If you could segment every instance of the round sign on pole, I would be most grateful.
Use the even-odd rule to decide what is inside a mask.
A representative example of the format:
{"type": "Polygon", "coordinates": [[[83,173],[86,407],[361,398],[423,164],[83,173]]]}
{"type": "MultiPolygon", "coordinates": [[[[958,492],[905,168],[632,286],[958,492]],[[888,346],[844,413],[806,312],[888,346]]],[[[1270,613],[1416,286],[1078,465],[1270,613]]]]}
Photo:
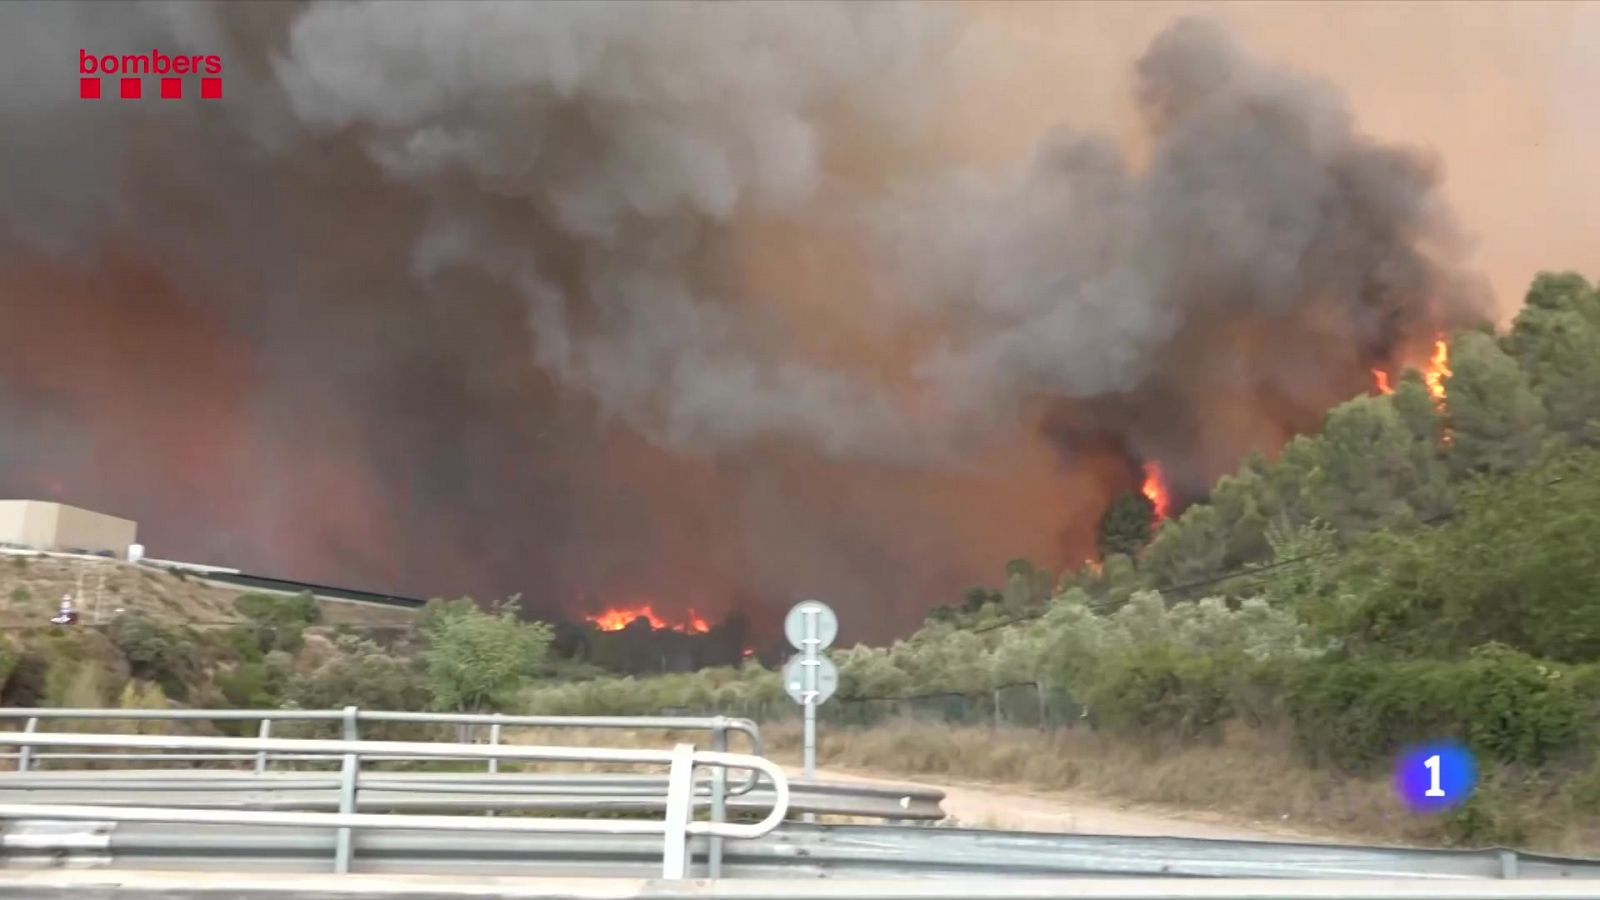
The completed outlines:
{"type": "MultiPolygon", "coordinates": [[[[787,662],[782,673],[784,687],[791,699],[802,704],[806,703],[804,669],[807,659],[802,655],[796,655],[787,662]]],[[[816,681],[816,695],[812,703],[819,705],[831,698],[837,690],[839,679],[839,673],[835,664],[829,659],[820,657],[814,660],[817,666],[816,681]]]]}
{"type": "Polygon", "coordinates": [[[785,634],[791,645],[798,649],[804,650],[806,646],[807,630],[807,618],[815,618],[816,649],[820,650],[831,646],[837,636],[838,622],[836,615],[827,605],[815,600],[807,600],[798,604],[790,610],[786,617],[784,625],[785,634]]]}

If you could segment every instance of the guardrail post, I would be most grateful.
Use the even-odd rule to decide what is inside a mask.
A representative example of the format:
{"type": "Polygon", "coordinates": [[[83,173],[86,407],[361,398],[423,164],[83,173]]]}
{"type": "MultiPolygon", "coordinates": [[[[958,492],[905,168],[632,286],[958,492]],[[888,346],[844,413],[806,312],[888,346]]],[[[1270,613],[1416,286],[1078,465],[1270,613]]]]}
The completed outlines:
{"type": "MultiPolygon", "coordinates": [[[[496,721],[491,726],[489,734],[489,744],[493,746],[498,746],[501,740],[502,726],[500,722],[496,721]]],[[[499,761],[498,757],[491,757],[487,763],[487,771],[491,774],[497,774],[499,770],[499,761]]],[[[495,713],[496,718],[500,717],[501,713],[495,713]]]]}
{"type": "MultiPolygon", "coordinates": [[[[726,820],[726,790],[727,770],[726,766],[713,766],[713,774],[711,820],[719,824],[726,820]]],[[[723,836],[714,833],[709,839],[708,858],[708,876],[713,879],[721,877],[721,869],[723,850],[723,836]]],[[[713,750],[717,752],[727,752],[727,730],[719,724],[713,731],[712,738],[713,750]]]]}
{"type": "MultiPolygon", "coordinates": [[[[340,813],[355,813],[359,762],[359,756],[353,752],[344,756],[341,771],[340,800],[340,813]]],[[[353,852],[353,836],[351,827],[340,827],[337,831],[335,869],[336,874],[345,874],[349,873],[353,852]]],[[[357,724],[358,708],[354,706],[345,706],[343,734],[345,740],[354,741],[358,739],[358,728],[357,724]]]]}
{"type": "MultiPolygon", "coordinates": [[[[17,772],[26,772],[30,770],[33,749],[32,745],[25,745],[20,749],[17,772]]],[[[38,717],[29,717],[25,722],[24,733],[30,734],[35,733],[38,723],[38,717]]]]}
{"type": "Polygon", "coordinates": [[[687,827],[692,811],[694,756],[694,745],[681,743],[674,746],[670,763],[663,833],[663,879],[684,879],[686,875],[687,827]]]}
{"type": "Polygon", "coordinates": [[[1511,850],[1500,850],[1499,857],[1501,868],[1501,879],[1518,879],[1518,857],[1516,852],[1511,850]]]}
{"type": "MultiPolygon", "coordinates": [[[[264,749],[257,752],[255,762],[255,773],[259,775],[267,772],[268,760],[268,752],[264,749]]],[[[263,718],[258,729],[258,737],[263,740],[270,738],[271,732],[271,718],[263,718]]]]}

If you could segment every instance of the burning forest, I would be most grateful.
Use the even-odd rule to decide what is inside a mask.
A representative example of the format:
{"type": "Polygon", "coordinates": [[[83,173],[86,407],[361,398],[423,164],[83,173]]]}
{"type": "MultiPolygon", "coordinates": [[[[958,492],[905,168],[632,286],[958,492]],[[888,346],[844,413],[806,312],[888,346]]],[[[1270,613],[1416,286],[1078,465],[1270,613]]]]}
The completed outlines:
{"type": "Polygon", "coordinates": [[[1440,158],[1426,149],[1374,136],[1337,80],[1287,64],[1271,29],[1146,10],[1101,36],[1067,11],[979,4],[533,4],[505,7],[490,28],[472,4],[46,4],[0,8],[0,51],[19,74],[0,96],[0,303],[14,324],[0,340],[0,492],[76,502],[135,518],[163,555],[421,595],[523,596],[530,612],[583,624],[586,640],[710,641],[737,659],[801,596],[826,597],[864,639],[905,634],[930,606],[993,579],[1016,556],[1053,571],[1099,555],[1098,524],[1121,495],[1139,496],[1146,525],[1164,527],[1250,453],[1274,454],[1345,398],[1393,389],[1405,367],[1417,368],[1440,403],[1449,366],[1439,335],[1494,318],[1493,293],[1447,200],[1440,158]],[[84,47],[219,55],[228,95],[209,104],[82,100],[61,67],[84,47]],[[1033,57],[1002,41],[1033,14],[1059,17],[1033,57]],[[1005,103],[1024,84],[1048,102],[1005,103]],[[1093,62],[1105,78],[1067,77],[1093,62]]]}

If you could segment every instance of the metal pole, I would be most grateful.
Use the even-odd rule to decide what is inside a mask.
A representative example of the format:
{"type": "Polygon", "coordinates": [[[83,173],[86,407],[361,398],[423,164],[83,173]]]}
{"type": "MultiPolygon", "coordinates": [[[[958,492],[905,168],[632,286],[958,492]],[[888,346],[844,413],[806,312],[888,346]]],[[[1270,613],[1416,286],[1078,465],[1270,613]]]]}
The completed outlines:
{"type": "MultiPolygon", "coordinates": [[[[725,821],[727,768],[719,766],[714,768],[713,773],[711,818],[713,822],[719,824],[725,821]]],[[[708,874],[710,878],[720,878],[723,850],[723,837],[714,833],[710,838],[708,853],[708,874]]],[[[714,729],[712,734],[713,750],[717,752],[727,752],[727,734],[724,728],[719,727],[714,729]]]]}
{"type": "Polygon", "coordinates": [[[815,610],[807,608],[804,612],[805,623],[804,658],[802,666],[804,709],[804,777],[808,782],[814,780],[815,772],[815,715],[817,686],[817,622],[815,610]]]}
{"type": "MultiPolygon", "coordinates": [[[[359,756],[354,753],[344,754],[341,772],[340,801],[340,814],[354,814],[359,766],[359,756]]],[[[353,850],[352,831],[348,826],[337,829],[335,869],[336,874],[345,874],[349,872],[353,850]]],[[[346,706],[344,710],[344,740],[357,741],[357,706],[346,706]]]]}
{"type": "Polygon", "coordinates": [[[663,879],[682,879],[686,877],[686,865],[688,822],[692,814],[693,773],[695,762],[693,744],[678,744],[673,749],[669,772],[666,804],[663,825],[663,879]]]}
{"type": "MultiPolygon", "coordinates": [[[[808,783],[815,781],[816,700],[818,693],[818,630],[817,613],[814,608],[807,608],[804,613],[805,627],[803,671],[804,699],[804,780],[808,783]]],[[[806,823],[815,823],[815,813],[806,812],[803,818],[806,823]]]]}
{"type": "MultiPolygon", "coordinates": [[[[29,772],[32,759],[33,751],[32,744],[21,747],[18,764],[18,772],[29,772]]],[[[29,717],[25,722],[24,733],[31,734],[37,731],[38,717],[29,717]]]]}
{"type": "MultiPolygon", "coordinates": [[[[501,723],[497,721],[492,724],[490,730],[489,743],[494,746],[499,746],[501,739],[502,727],[501,723]]],[[[493,757],[488,760],[487,767],[487,771],[491,774],[496,774],[499,770],[499,757],[493,757]]]]}
{"type": "MultiPolygon", "coordinates": [[[[268,751],[264,749],[256,752],[255,769],[256,774],[263,774],[267,771],[268,761],[268,751]]],[[[263,718],[259,727],[258,734],[259,739],[269,739],[271,732],[271,718],[263,718]]]]}
{"type": "MultiPolygon", "coordinates": [[[[489,743],[493,746],[499,746],[502,734],[502,724],[497,720],[491,726],[490,730],[489,743]]],[[[491,757],[487,763],[487,770],[489,774],[499,774],[499,757],[491,757]]],[[[497,814],[492,808],[486,811],[488,817],[493,817],[497,814]]],[[[497,718],[501,715],[496,713],[497,718]]]]}

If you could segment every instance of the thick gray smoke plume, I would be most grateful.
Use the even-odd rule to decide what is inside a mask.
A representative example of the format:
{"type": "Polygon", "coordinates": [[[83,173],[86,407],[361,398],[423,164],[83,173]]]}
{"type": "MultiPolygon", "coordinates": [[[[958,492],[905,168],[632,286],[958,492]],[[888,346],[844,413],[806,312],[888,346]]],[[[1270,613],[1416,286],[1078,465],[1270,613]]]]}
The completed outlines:
{"type": "Polygon", "coordinates": [[[1218,405],[1240,404],[1278,425],[1307,428],[1352,384],[1330,374],[1360,372],[1443,323],[1458,324],[1487,312],[1487,284],[1460,273],[1464,243],[1437,195],[1432,163],[1412,151],[1380,145],[1358,133],[1340,96],[1331,86],[1256,62],[1214,23],[1190,20],[1166,30],[1137,64],[1137,94],[1149,150],[1140,160],[1106,138],[1063,131],[1044,141],[1028,169],[998,183],[936,184],[885,218],[885,229],[934,316],[959,316],[965,327],[920,370],[929,384],[961,410],[1009,408],[1023,397],[1063,398],[1083,428],[1112,432],[1135,444],[1134,451],[1189,468],[1190,488],[1201,487],[1241,449],[1192,432],[1193,416],[1215,417],[1218,405]],[[1299,406],[1294,415],[1261,406],[1265,394],[1299,406]]]}
{"type": "Polygon", "coordinates": [[[0,492],[49,493],[139,518],[182,554],[420,592],[522,593],[544,608],[572,607],[581,592],[717,611],[745,595],[779,608],[798,592],[916,611],[1017,555],[1075,564],[1106,493],[1085,455],[1108,441],[1130,457],[1159,457],[1192,489],[1363,387],[1367,368],[1478,308],[1482,289],[1456,272],[1460,247],[1424,159],[1362,138],[1334,89],[1252,60],[1214,26],[1182,22],[1164,33],[1137,64],[1144,146],[1065,132],[1048,138],[1020,173],[968,175],[945,163],[923,124],[940,114],[940,61],[961,26],[961,8],[936,4],[418,3],[392,4],[10,4],[0,12],[0,303],[17,327],[0,348],[0,492]],[[83,101],[76,97],[79,53],[219,53],[225,63],[223,101],[83,101]]]}
{"type": "Polygon", "coordinates": [[[414,249],[413,266],[425,279],[455,265],[479,270],[516,288],[527,301],[539,365],[596,394],[603,408],[672,443],[711,449],[758,437],[798,438],[850,455],[894,455],[914,446],[888,398],[845,375],[786,358],[782,344],[763,339],[760,312],[695,273],[710,234],[742,212],[780,216],[803,212],[824,177],[823,113],[879,118],[900,112],[904,95],[888,92],[899,69],[917,63],[939,20],[935,13],[909,6],[586,4],[528,6],[421,5],[398,15],[389,7],[329,5],[311,9],[295,21],[275,70],[299,119],[320,134],[357,135],[383,174],[427,197],[431,220],[414,249]]]}

